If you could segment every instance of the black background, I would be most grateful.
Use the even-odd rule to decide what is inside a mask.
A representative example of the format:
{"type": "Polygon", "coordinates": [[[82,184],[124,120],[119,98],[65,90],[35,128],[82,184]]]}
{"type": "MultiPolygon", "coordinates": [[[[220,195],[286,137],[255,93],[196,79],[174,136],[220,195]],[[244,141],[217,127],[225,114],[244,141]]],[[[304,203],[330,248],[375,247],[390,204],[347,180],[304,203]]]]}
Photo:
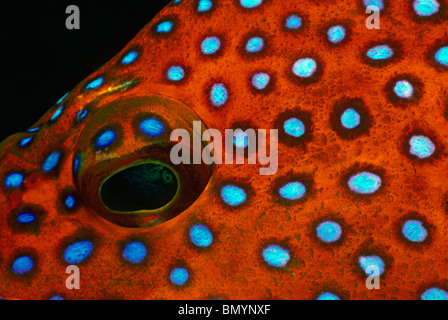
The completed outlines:
{"type": "Polygon", "coordinates": [[[166,0],[143,0],[107,1],[103,0],[73,1],[58,0],[44,1],[16,1],[3,1],[0,6],[0,39],[1,49],[0,61],[1,65],[0,72],[1,83],[0,88],[0,141],[17,132],[26,130],[32,125],[67,92],[71,90],[82,80],[113,57],[170,1],[166,0]],[[68,16],[65,12],[68,5],[77,5],[80,10],[80,30],[68,30],[64,24],[68,16]]]}

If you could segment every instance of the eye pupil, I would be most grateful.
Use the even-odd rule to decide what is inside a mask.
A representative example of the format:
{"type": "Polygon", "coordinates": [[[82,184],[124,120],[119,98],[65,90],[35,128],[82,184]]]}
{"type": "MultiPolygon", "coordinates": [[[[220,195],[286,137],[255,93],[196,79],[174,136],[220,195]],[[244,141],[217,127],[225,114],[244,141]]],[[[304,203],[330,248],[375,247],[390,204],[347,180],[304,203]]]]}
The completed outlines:
{"type": "Polygon", "coordinates": [[[102,186],[100,191],[102,200],[106,206],[112,210],[124,212],[160,209],[171,201],[176,194],[178,187],[178,181],[173,171],[163,164],[155,163],[147,163],[130,167],[116,173],[106,180],[102,186]]]}

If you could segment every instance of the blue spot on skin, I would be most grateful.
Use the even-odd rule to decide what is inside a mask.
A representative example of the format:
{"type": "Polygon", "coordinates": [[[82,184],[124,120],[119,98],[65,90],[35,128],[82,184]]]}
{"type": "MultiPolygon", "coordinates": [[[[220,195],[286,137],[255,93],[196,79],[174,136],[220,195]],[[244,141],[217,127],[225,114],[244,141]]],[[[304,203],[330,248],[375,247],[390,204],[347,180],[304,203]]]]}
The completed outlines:
{"type": "Polygon", "coordinates": [[[358,260],[360,267],[363,269],[367,276],[369,276],[377,272],[373,269],[371,267],[368,271],[368,268],[371,266],[377,267],[380,275],[384,273],[385,267],[385,265],[383,261],[379,256],[375,255],[372,255],[368,256],[360,256],[358,260]]]}
{"type": "Polygon", "coordinates": [[[36,220],[36,216],[32,213],[28,212],[21,212],[17,217],[17,221],[22,224],[26,224],[34,222],[36,220]]]}
{"type": "Polygon", "coordinates": [[[142,132],[152,137],[156,137],[160,136],[163,132],[164,131],[164,127],[162,123],[158,120],[153,118],[149,118],[142,121],[139,126],[142,132]]]}
{"type": "Polygon", "coordinates": [[[336,295],[330,292],[324,292],[315,299],[318,300],[340,300],[340,298],[336,295]]]}
{"type": "Polygon", "coordinates": [[[173,284],[178,285],[180,286],[185,284],[188,281],[189,277],[188,271],[184,268],[179,268],[179,267],[173,269],[170,275],[170,279],[173,284]]]}
{"type": "Polygon", "coordinates": [[[300,28],[302,24],[302,18],[294,14],[292,14],[286,19],[286,23],[285,24],[288,29],[295,30],[300,28]]]}
{"type": "Polygon", "coordinates": [[[334,44],[340,43],[345,37],[346,35],[346,30],[343,26],[339,25],[329,28],[329,29],[327,32],[327,37],[330,42],[334,44]]]}
{"type": "Polygon", "coordinates": [[[240,0],[240,3],[242,7],[247,8],[254,8],[262,4],[263,0],[240,0]]]}
{"type": "Polygon", "coordinates": [[[125,249],[124,249],[122,254],[123,258],[129,262],[134,263],[139,263],[143,261],[147,254],[147,249],[141,242],[135,241],[127,244],[126,243],[125,249]]]}
{"type": "Polygon", "coordinates": [[[420,16],[427,17],[432,15],[438,12],[440,6],[437,0],[415,0],[413,3],[413,7],[416,14],[420,16]]]}
{"type": "Polygon", "coordinates": [[[50,119],[51,121],[55,121],[61,114],[64,107],[62,106],[58,108],[55,112],[50,119]]]}
{"type": "Polygon", "coordinates": [[[447,46],[440,48],[435,54],[435,58],[438,63],[444,66],[448,66],[448,46],[447,46]]]}
{"type": "Polygon", "coordinates": [[[298,137],[302,136],[305,132],[305,126],[302,121],[296,118],[290,118],[284,122],[283,128],[287,134],[294,137],[298,137]]]}
{"type": "Polygon", "coordinates": [[[66,262],[70,264],[75,264],[80,263],[90,256],[93,250],[93,245],[91,241],[80,241],[72,244],[67,247],[64,252],[63,256],[66,262]]]}
{"type": "Polygon", "coordinates": [[[220,39],[214,36],[212,37],[206,37],[203,41],[201,45],[201,50],[204,54],[208,55],[216,53],[219,49],[221,45],[221,43],[220,39]]]}
{"type": "Polygon", "coordinates": [[[34,263],[31,257],[27,256],[21,256],[15,260],[12,266],[12,270],[15,274],[22,275],[27,273],[31,271],[34,265],[34,263]]]}
{"type": "Polygon", "coordinates": [[[228,98],[228,92],[224,84],[219,83],[213,85],[210,92],[210,100],[212,104],[216,107],[220,107],[225,104],[228,98]]]}
{"type": "Polygon", "coordinates": [[[35,132],[39,130],[41,128],[39,127],[35,127],[37,128],[32,128],[27,130],[27,132],[35,132]]]}
{"type": "Polygon", "coordinates": [[[164,21],[160,23],[159,23],[156,30],[157,33],[169,33],[172,29],[174,25],[171,21],[164,21]]]}
{"type": "Polygon", "coordinates": [[[104,148],[109,146],[115,141],[116,137],[116,133],[112,130],[107,130],[98,137],[96,143],[97,148],[104,148]]]}
{"type": "Polygon", "coordinates": [[[91,82],[86,86],[86,89],[98,89],[96,88],[100,87],[104,80],[101,76],[100,78],[98,78],[91,82]]]}
{"type": "Polygon", "coordinates": [[[183,79],[185,75],[185,73],[182,67],[180,66],[171,66],[168,70],[167,75],[168,79],[172,81],[179,81],[183,79]]]}
{"type": "Polygon", "coordinates": [[[62,297],[63,296],[57,295],[52,297],[48,300],[64,300],[64,298],[62,297]]]}
{"type": "Polygon", "coordinates": [[[8,188],[16,188],[20,187],[23,181],[23,175],[19,173],[12,173],[8,175],[5,180],[5,187],[8,188]]]}
{"type": "Polygon", "coordinates": [[[213,240],[213,236],[209,229],[204,225],[200,224],[197,224],[190,228],[189,236],[192,243],[197,246],[200,247],[208,247],[212,244],[213,240]]]}
{"type": "Polygon", "coordinates": [[[59,99],[56,104],[60,104],[68,95],[70,93],[67,92],[64,96],[59,99]]]}
{"type": "Polygon", "coordinates": [[[78,173],[80,165],[80,155],[77,155],[74,160],[73,169],[75,174],[78,173]]]}
{"type": "Polygon", "coordinates": [[[59,151],[55,151],[49,155],[44,162],[42,169],[44,172],[48,172],[55,168],[60,160],[61,154],[59,151]]]}
{"type": "Polygon", "coordinates": [[[356,128],[356,127],[360,125],[360,122],[361,118],[358,112],[351,108],[349,108],[345,110],[341,116],[341,123],[345,128],[350,129],[356,128]]]}
{"type": "Polygon", "coordinates": [[[270,79],[270,76],[266,73],[256,73],[252,78],[252,84],[256,89],[261,90],[265,89],[269,83],[270,79]]]}
{"type": "Polygon", "coordinates": [[[213,2],[210,0],[200,0],[198,4],[198,12],[205,12],[211,9],[213,5],[213,2]]]}
{"type": "Polygon", "coordinates": [[[384,60],[388,59],[392,57],[394,53],[392,48],[391,48],[387,45],[381,45],[373,47],[372,48],[368,50],[366,54],[370,59],[375,60],[384,60]]]}
{"type": "Polygon", "coordinates": [[[20,147],[24,147],[26,146],[32,141],[33,137],[29,137],[22,139],[20,143],[20,147]]]}
{"type": "Polygon", "coordinates": [[[254,53],[259,52],[264,48],[264,42],[263,38],[259,37],[253,37],[247,41],[246,47],[246,51],[250,53],[254,53]]]}
{"type": "Polygon", "coordinates": [[[349,177],[348,184],[351,190],[357,193],[362,194],[371,194],[375,192],[380,188],[381,184],[381,178],[375,174],[368,172],[361,172],[349,177]]]}
{"type": "Polygon", "coordinates": [[[282,198],[290,200],[296,200],[301,198],[305,195],[306,191],[306,189],[305,185],[301,183],[296,181],[297,182],[289,182],[279,189],[279,193],[282,198]]]}
{"type": "Polygon", "coordinates": [[[408,220],[403,224],[402,229],[402,233],[405,237],[407,239],[410,241],[415,242],[421,242],[425,240],[427,236],[427,231],[425,227],[423,225],[421,221],[415,220],[408,220]]]}
{"type": "Polygon", "coordinates": [[[444,290],[436,287],[433,287],[426,290],[422,293],[421,298],[423,300],[448,300],[448,295],[447,291],[444,290]]]}
{"type": "Polygon", "coordinates": [[[76,202],[74,197],[72,195],[68,195],[65,199],[64,203],[67,208],[71,209],[75,206],[76,202]]]}
{"type": "Polygon", "coordinates": [[[412,97],[413,93],[413,89],[414,91],[412,84],[405,80],[399,80],[401,81],[397,81],[393,89],[396,95],[400,98],[404,98],[404,99],[412,97]]]}
{"type": "Polygon", "coordinates": [[[263,250],[262,254],[265,261],[271,266],[281,268],[286,266],[290,259],[289,250],[286,249],[278,245],[270,245],[263,249],[263,250]]]}
{"type": "Polygon", "coordinates": [[[304,58],[296,61],[293,66],[292,70],[295,75],[299,77],[303,77],[306,78],[312,76],[315,72],[317,68],[317,64],[315,60],[311,58],[304,58]]]}
{"type": "Polygon", "coordinates": [[[331,243],[336,241],[340,239],[342,233],[342,229],[340,225],[338,223],[331,221],[326,221],[319,224],[316,229],[317,235],[323,242],[327,243],[331,243]]]}
{"type": "Polygon", "coordinates": [[[234,134],[233,142],[234,144],[237,148],[245,148],[248,146],[249,142],[249,138],[246,132],[242,131],[239,131],[234,134]]]}
{"type": "Polygon", "coordinates": [[[138,56],[138,52],[136,51],[131,51],[122,59],[121,63],[125,65],[126,65],[130,64],[136,60],[138,56]]]}
{"type": "Polygon", "coordinates": [[[374,6],[378,7],[380,11],[384,9],[384,4],[383,0],[363,0],[363,2],[365,6],[366,7],[370,6],[374,6]]]}
{"type": "Polygon", "coordinates": [[[88,113],[88,109],[86,108],[83,109],[79,111],[78,112],[76,116],[76,122],[80,122],[81,121],[86,117],[88,113]]]}
{"type": "Polygon", "coordinates": [[[410,142],[409,140],[410,149],[409,151],[411,155],[413,155],[421,159],[427,158],[431,156],[435,151],[435,146],[431,140],[428,137],[419,135],[420,136],[415,136],[411,137],[410,142]]]}
{"type": "Polygon", "coordinates": [[[231,206],[237,206],[245,202],[247,197],[246,192],[241,188],[234,185],[225,185],[221,190],[221,197],[223,201],[227,204],[231,206]]]}

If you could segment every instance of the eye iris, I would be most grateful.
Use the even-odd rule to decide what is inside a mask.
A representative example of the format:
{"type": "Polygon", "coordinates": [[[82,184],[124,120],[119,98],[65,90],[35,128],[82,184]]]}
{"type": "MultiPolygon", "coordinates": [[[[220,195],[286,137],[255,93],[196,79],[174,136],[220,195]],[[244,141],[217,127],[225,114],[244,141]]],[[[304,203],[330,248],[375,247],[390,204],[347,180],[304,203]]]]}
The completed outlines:
{"type": "Polygon", "coordinates": [[[134,166],[118,172],[105,181],[101,188],[101,197],[105,205],[112,210],[125,212],[143,210],[153,210],[161,208],[170,202],[174,197],[177,191],[178,185],[178,181],[175,174],[167,167],[161,164],[155,163],[146,163],[140,165],[134,166]]]}

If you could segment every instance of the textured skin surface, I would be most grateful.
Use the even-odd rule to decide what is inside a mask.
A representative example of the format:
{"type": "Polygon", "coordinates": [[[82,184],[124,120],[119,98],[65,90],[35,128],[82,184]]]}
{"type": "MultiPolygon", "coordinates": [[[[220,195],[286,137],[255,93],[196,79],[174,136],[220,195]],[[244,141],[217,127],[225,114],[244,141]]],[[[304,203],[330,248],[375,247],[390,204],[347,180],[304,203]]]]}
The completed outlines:
{"type": "Polygon", "coordinates": [[[366,13],[361,1],[284,1],[266,0],[255,9],[243,9],[236,0],[214,1],[214,8],[203,15],[196,12],[197,2],[184,0],[163,10],[113,59],[83,81],[36,123],[41,129],[35,133],[17,133],[0,144],[1,181],[11,172],[23,172],[24,180],[20,188],[6,188],[3,183],[0,193],[0,297],[25,299],[47,299],[57,293],[67,299],[202,299],[218,297],[232,299],[313,299],[323,291],[331,291],[346,299],[418,299],[424,289],[435,285],[447,291],[448,268],[448,159],[446,151],[448,140],[448,69],[432,60],[434,47],[448,44],[447,1],[439,0],[441,8],[435,19],[420,19],[413,13],[411,1],[389,1],[381,16],[381,30],[369,30],[365,28],[366,13]],[[133,121],[140,112],[149,112],[162,118],[169,128],[191,128],[192,120],[199,119],[208,127],[223,130],[239,124],[252,128],[279,129],[279,170],[274,176],[259,176],[259,165],[218,165],[210,170],[195,166],[192,180],[183,182],[192,189],[203,184],[203,194],[197,195],[185,188],[184,204],[190,196],[190,206],[173,219],[153,227],[129,228],[118,225],[129,223],[139,226],[151,220],[137,216],[113,222],[103,217],[108,214],[94,198],[98,191],[100,172],[111,172],[142,158],[154,156],[153,149],[160,146],[156,159],[167,159],[170,145],[169,134],[150,140],[140,139],[134,134],[133,121]],[[340,135],[331,123],[335,106],[347,99],[361,99],[371,119],[364,133],[349,139],[340,135]],[[81,290],[67,290],[65,286],[67,262],[62,258],[65,247],[74,239],[90,239],[94,245],[93,254],[81,263],[81,290]],[[296,142],[282,138],[280,119],[285,112],[308,112],[311,122],[308,139],[296,142]],[[379,290],[368,290],[356,259],[366,251],[382,256],[386,266],[379,290]],[[382,176],[382,187],[374,195],[356,195],[348,189],[346,181],[352,172],[369,167],[382,176]],[[410,244],[400,237],[399,222],[413,212],[426,220],[429,237],[423,244],[410,244]],[[312,182],[305,200],[287,203],[278,196],[278,186],[295,176],[304,175],[312,182]],[[435,154],[424,162],[409,156],[405,140],[417,132],[429,135],[436,146],[435,154]],[[336,244],[322,244],[313,233],[316,222],[329,216],[341,223],[344,235],[336,244]],[[387,89],[390,81],[401,74],[416,80],[416,97],[404,104],[394,100],[387,89]],[[91,144],[93,138],[105,125],[116,125],[123,134],[119,145],[108,151],[96,153],[91,144]],[[306,55],[317,59],[319,71],[313,83],[297,81],[291,71],[292,63],[306,55]],[[225,182],[244,186],[248,192],[247,202],[237,207],[229,207],[220,198],[220,189],[225,182]],[[262,258],[262,249],[269,244],[278,244],[289,250],[291,258],[284,268],[270,267],[262,258]],[[368,64],[364,52],[374,44],[388,43],[397,51],[392,60],[384,64],[368,64]],[[36,228],[23,230],[13,219],[25,204],[42,208],[40,223],[36,228]],[[197,222],[207,225],[214,237],[213,245],[204,249],[193,246],[188,237],[188,229],[197,222]],[[136,238],[147,246],[148,256],[139,264],[128,263],[122,258],[123,243],[136,238]],[[229,91],[228,103],[218,109],[209,103],[209,87],[216,82],[225,83],[229,91]],[[244,39],[254,32],[266,37],[266,51],[252,57],[244,53],[244,39]],[[336,46],[326,42],[325,30],[334,24],[344,22],[349,30],[347,40],[336,46]],[[34,267],[27,275],[17,275],[10,270],[14,260],[24,252],[34,258],[34,267]],[[205,57],[200,50],[201,40],[210,35],[220,36],[222,45],[218,54],[205,57]],[[271,74],[271,83],[266,92],[255,92],[249,79],[259,70],[271,74]],[[169,278],[172,267],[186,266],[191,276],[184,286],[173,286],[169,278]],[[75,191],[81,203],[74,212],[67,211],[60,202],[64,192],[75,191]],[[56,169],[49,173],[42,172],[42,164],[53,150],[60,150],[62,157],[56,169]],[[166,71],[172,65],[182,65],[187,73],[182,81],[174,83],[167,80],[166,71]],[[303,26],[297,31],[286,30],[283,19],[296,11],[303,19],[303,26]],[[170,34],[155,34],[154,27],[166,17],[174,18],[175,26],[170,34]],[[120,63],[124,55],[134,48],[139,51],[139,58],[129,66],[120,63]],[[77,153],[83,154],[80,172],[74,178],[72,161],[77,153]],[[105,80],[98,89],[85,90],[86,85],[100,76],[105,80]],[[75,125],[76,114],[86,106],[91,109],[84,120],[75,125]],[[35,137],[27,148],[19,148],[20,140],[31,135],[35,137]],[[53,124],[49,120],[62,104],[65,108],[53,124]]]}

